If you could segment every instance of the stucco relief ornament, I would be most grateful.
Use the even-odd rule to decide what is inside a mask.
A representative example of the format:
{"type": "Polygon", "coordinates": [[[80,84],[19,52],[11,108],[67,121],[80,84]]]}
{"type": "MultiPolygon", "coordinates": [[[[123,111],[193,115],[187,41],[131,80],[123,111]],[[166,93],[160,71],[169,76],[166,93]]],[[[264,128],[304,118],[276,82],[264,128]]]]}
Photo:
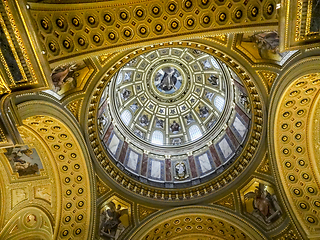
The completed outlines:
{"type": "Polygon", "coordinates": [[[282,213],[281,209],[279,205],[276,197],[274,194],[272,195],[265,189],[265,185],[260,183],[258,188],[257,186],[255,190],[256,191],[246,193],[244,196],[246,200],[253,199],[253,206],[254,210],[250,213],[257,218],[258,218],[266,223],[270,223],[276,220],[282,213]]]}
{"type": "Polygon", "coordinates": [[[177,164],[176,162],[175,169],[175,179],[179,180],[183,180],[189,177],[188,173],[187,175],[186,167],[184,162],[178,162],[177,164]]]}

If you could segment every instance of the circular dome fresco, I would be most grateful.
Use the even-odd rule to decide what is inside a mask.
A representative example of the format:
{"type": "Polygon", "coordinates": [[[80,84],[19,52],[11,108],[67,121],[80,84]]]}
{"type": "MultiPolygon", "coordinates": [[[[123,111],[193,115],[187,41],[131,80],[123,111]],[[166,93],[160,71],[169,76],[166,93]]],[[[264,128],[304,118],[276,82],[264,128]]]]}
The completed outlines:
{"type": "Polygon", "coordinates": [[[242,81],[232,69],[213,55],[198,49],[178,46],[167,46],[143,52],[129,61],[111,75],[111,79],[104,88],[100,98],[97,111],[96,122],[99,132],[100,140],[105,152],[120,171],[135,180],[144,184],[168,189],[183,188],[204,183],[222,173],[242,152],[250,131],[252,114],[250,99],[242,81]]]}

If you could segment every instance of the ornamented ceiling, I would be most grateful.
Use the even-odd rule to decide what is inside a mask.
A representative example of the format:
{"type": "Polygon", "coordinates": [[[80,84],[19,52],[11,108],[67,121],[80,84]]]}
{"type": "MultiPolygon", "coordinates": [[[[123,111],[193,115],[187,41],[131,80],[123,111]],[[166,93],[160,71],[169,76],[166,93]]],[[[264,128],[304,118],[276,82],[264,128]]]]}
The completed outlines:
{"type": "Polygon", "coordinates": [[[1,0],[0,33],[0,81],[1,85],[0,134],[0,239],[7,239],[227,239],[319,239],[319,131],[319,85],[318,1],[302,1],[239,0],[106,1],[62,1],[51,0],[37,1],[1,0]],[[221,112],[214,103],[214,96],[210,101],[205,98],[209,91],[223,99],[224,103],[221,112]],[[190,125],[198,125],[202,137],[193,141],[189,131],[190,125]],[[243,139],[238,136],[233,124],[236,118],[243,121],[243,139]],[[193,95],[200,105],[185,104],[194,122],[181,107],[193,95]],[[152,142],[155,130],[163,133],[163,141],[152,142]],[[207,125],[213,116],[218,120],[210,131],[207,125]],[[141,102],[144,94],[155,110],[141,102]],[[163,129],[158,127],[155,117],[164,119],[163,129]],[[211,160],[214,168],[208,172],[202,171],[211,160]],[[176,135],[184,141],[177,145],[171,144],[176,135]],[[142,139],[133,134],[138,129],[144,134],[142,139]],[[227,161],[223,157],[229,149],[233,150],[227,161]],[[184,85],[183,81],[189,78],[195,82],[184,85]],[[161,163],[163,168],[154,167],[153,161],[161,163]],[[162,105],[168,115],[158,113],[162,105]],[[152,60],[152,54],[159,56],[158,60],[152,60]],[[131,119],[122,113],[130,111],[131,119]],[[116,134],[120,144],[112,140],[116,134]],[[168,49],[168,54],[161,55],[161,51],[168,49]],[[140,84],[139,73],[145,82],[140,84]],[[194,69],[192,63],[196,63],[199,69],[194,69]],[[150,178],[161,175],[161,179],[150,178]],[[227,139],[223,146],[221,139],[227,139]],[[137,101],[138,109],[133,106],[137,101]]]}

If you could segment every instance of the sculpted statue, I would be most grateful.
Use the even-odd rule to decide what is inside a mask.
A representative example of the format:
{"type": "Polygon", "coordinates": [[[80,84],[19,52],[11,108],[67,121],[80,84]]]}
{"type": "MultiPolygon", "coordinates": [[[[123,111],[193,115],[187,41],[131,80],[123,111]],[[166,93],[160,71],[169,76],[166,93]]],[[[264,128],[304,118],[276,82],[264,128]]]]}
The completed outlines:
{"type": "Polygon", "coordinates": [[[187,125],[188,125],[196,120],[193,119],[195,118],[193,118],[191,113],[189,113],[189,114],[185,116],[186,122],[187,120],[187,125]]]}
{"type": "Polygon", "coordinates": [[[282,213],[276,197],[275,195],[271,195],[265,188],[264,184],[259,183],[259,187],[256,187],[255,191],[246,193],[244,196],[246,200],[251,199],[253,199],[253,205],[254,211],[251,212],[251,214],[267,223],[269,223],[276,220],[281,214],[282,213]]]}
{"type": "Polygon", "coordinates": [[[245,108],[248,113],[250,112],[250,103],[249,99],[247,95],[241,92],[240,91],[239,101],[241,105],[245,108]]]}
{"type": "Polygon", "coordinates": [[[182,180],[187,178],[190,176],[187,173],[186,167],[184,162],[178,162],[177,164],[176,162],[175,169],[175,178],[179,180],[182,180]]]}
{"type": "Polygon", "coordinates": [[[139,105],[137,103],[133,103],[130,107],[130,108],[134,113],[139,107],[139,105]]]}
{"type": "Polygon", "coordinates": [[[128,209],[121,209],[121,205],[116,206],[115,203],[111,202],[109,203],[108,204],[108,208],[103,211],[100,215],[100,226],[99,231],[102,238],[102,239],[109,240],[114,239],[116,240],[124,229],[124,227],[121,222],[121,216],[128,214],[128,209]]]}
{"type": "Polygon", "coordinates": [[[164,120],[160,119],[157,119],[156,122],[156,127],[158,128],[162,128],[163,130],[164,126],[164,120]]]}

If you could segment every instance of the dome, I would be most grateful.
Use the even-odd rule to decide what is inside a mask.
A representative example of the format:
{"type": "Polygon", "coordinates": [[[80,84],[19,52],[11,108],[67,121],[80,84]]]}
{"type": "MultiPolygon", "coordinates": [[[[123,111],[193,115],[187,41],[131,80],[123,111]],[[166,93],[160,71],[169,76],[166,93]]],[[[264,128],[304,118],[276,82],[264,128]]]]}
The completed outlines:
{"type": "Polygon", "coordinates": [[[207,52],[189,47],[167,46],[147,51],[133,58],[115,72],[105,88],[100,99],[97,119],[100,130],[100,138],[107,153],[122,171],[144,183],[162,187],[185,187],[205,181],[217,175],[236,158],[241,149],[250,129],[251,107],[247,91],[237,74],[223,62],[207,52]]]}

